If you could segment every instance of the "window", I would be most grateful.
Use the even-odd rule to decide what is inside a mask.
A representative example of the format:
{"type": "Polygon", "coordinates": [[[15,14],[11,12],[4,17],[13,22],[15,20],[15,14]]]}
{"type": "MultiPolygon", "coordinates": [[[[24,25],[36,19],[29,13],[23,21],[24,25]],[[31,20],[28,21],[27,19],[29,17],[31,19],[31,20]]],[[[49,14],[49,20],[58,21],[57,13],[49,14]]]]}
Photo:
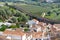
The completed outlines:
{"type": "Polygon", "coordinates": [[[33,40],[32,38],[31,40],[33,40]]]}
{"type": "Polygon", "coordinates": [[[36,40],[38,40],[37,38],[36,40]]]}
{"type": "Polygon", "coordinates": [[[40,38],[39,40],[41,40],[40,38]]]}
{"type": "Polygon", "coordinates": [[[48,38],[47,40],[49,40],[48,38]]]}
{"type": "Polygon", "coordinates": [[[45,40],[50,40],[48,39],[42,39],[45,40]]]}

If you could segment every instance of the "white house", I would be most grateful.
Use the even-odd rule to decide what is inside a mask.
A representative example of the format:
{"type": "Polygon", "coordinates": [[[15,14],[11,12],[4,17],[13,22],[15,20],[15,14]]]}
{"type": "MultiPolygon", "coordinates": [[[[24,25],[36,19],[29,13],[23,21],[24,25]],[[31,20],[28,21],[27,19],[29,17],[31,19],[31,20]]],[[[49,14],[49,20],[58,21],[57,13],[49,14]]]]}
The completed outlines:
{"type": "Polygon", "coordinates": [[[45,33],[41,32],[36,32],[32,34],[32,40],[50,40],[50,36],[49,35],[45,36],[45,33]]]}
{"type": "Polygon", "coordinates": [[[8,26],[12,25],[12,23],[4,22],[0,22],[0,26],[3,25],[3,24],[8,26]]]}
{"type": "Polygon", "coordinates": [[[42,34],[42,32],[36,32],[32,34],[32,40],[41,40],[42,34]]]}
{"type": "Polygon", "coordinates": [[[31,20],[30,20],[27,22],[25,23],[28,24],[30,27],[31,29],[32,25],[34,25],[37,23],[35,21],[31,20]]]}
{"type": "Polygon", "coordinates": [[[5,30],[3,34],[5,35],[3,36],[7,36],[6,39],[17,40],[25,40],[26,38],[26,34],[24,32],[15,30],[5,30]]]}

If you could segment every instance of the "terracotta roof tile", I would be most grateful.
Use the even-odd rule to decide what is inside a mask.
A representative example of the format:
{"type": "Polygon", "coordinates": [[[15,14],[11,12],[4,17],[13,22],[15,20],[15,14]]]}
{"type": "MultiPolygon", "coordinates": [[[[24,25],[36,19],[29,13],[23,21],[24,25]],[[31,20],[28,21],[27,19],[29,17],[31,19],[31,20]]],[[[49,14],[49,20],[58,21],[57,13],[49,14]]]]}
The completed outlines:
{"type": "Polygon", "coordinates": [[[53,26],[60,27],[60,24],[53,24],[55,25],[53,26]]]}
{"type": "Polygon", "coordinates": [[[32,34],[33,38],[41,38],[42,36],[42,32],[35,32],[32,34]]]}
{"type": "Polygon", "coordinates": [[[39,20],[33,19],[33,21],[37,22],[39,20]]]}
{"type": "Polygon", "coordinates": [[[25,34],[21,31],[16,31],[6,30],[5,29],[4,34],[11,35],[22,36],[25,34]]]}

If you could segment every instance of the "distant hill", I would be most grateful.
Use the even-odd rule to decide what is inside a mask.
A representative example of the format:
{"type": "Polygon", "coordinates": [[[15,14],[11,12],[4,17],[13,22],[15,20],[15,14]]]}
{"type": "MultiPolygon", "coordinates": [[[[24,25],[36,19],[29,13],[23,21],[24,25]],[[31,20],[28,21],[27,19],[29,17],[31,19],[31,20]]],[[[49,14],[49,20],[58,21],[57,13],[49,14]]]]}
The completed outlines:
{"type": "Polygon", "coordinates": [[[7,2],[5,1],[10,2],[22,1],[33,2],[31,1],[40,2],[53,2],[57,3],[60,2],[60,0],[0,0],[2,2],[7,2]]]}
{"type": "Polygon", "coordinates": [[[33,1],[38,2],[60,2],[60,0],[0,0],[0,1],[4,2],[8,1],[6,2],[10,2],[21,1],[25,1],[29,2],[33,1]]]}
{"type": "Polygon", "coordinates": [[[23,0],[0,0],[2,2],[7,2],[5,1],[9,2],[20,1],[25,1],[23,0]]]}

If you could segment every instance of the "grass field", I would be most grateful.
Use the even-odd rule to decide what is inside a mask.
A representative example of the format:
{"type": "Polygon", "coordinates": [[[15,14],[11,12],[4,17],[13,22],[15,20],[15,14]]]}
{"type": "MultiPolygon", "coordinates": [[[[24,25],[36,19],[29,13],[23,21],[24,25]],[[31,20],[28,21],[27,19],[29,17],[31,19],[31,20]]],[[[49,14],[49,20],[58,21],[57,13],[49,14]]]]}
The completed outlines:
{"type": "Polygon", "coordinates": [[[47,7],[45,8],[41,6],[30,5],[26,4],[27,5],[16,5],[18,6],[24,9],[24,10],[33,14],[35,14],[39,16],[41,16],[41,14],[45,12],[45,13],[51,10],[51,8],[47,7]]]}
{"type": "Polygon", "coordinates": [[[58,16],[57,13],[60,13],[60,8],[58,8],[58,4],[54,3],[53,4],[41,4],[40,6],[36,6],[36,5],[28,5],[28,4],[25,4],[23,5],[23,4],[16,4],[16,6],[18,6],[24,9],[26,11],[31,13],[40,17],[43,15],[43,13],[46,13],[46,15],[47,15],[48,12],[50,11],[51,13],[50,13],[50,16],[49,15],[48,16],[45,16],[45,18],[52,19],[52,20],[60,20],[60,14],[58,16]],[[59,10],[58,10],[59,9],[59,10]],[[55,11],[55,12],[54,12],[55,11]]]}

